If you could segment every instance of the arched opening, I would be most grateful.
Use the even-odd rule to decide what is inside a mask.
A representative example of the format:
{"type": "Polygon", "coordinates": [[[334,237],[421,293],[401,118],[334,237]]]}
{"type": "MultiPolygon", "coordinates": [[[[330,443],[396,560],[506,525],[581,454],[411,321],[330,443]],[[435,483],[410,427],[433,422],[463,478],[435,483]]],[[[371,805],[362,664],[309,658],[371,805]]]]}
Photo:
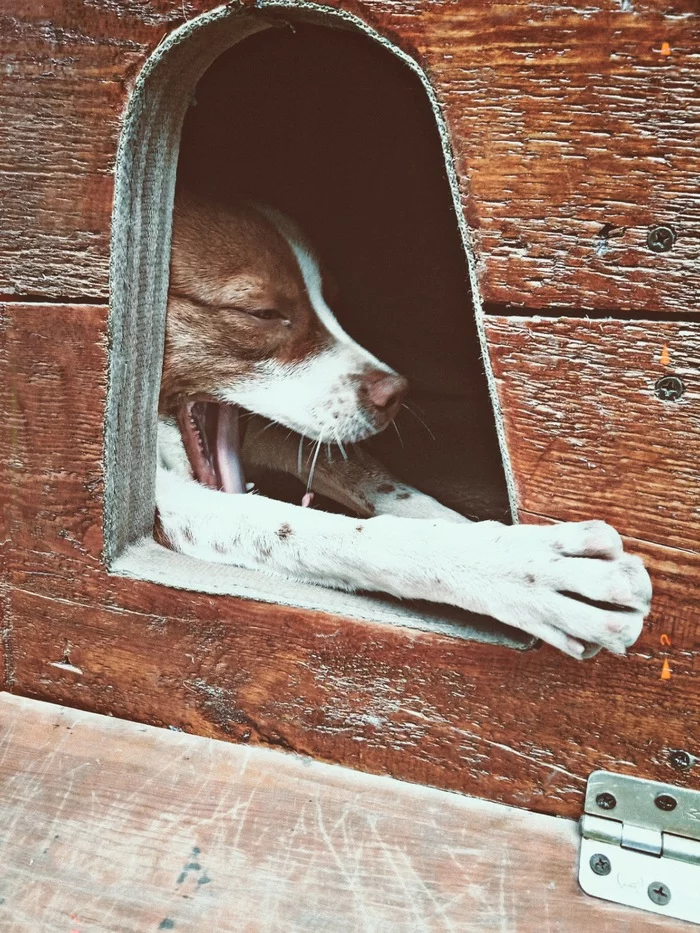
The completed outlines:
{"type": "Polygon", "coordinates": [[[224,593],[517,645],[530,642],[505,628],[451,609],[324,591],[234,568],[194,561],[162,548],[152,540],[157,405],[162,359],[172,208],[176,179],[223,201],[250,198],[271,204],[293,216],[308,234],[338,281],[342,302],[333,308],[350,335],[411,379],[414,412],[404,411],[396,432],[386,432],[372,442],[375,454],[398,476],[472,518],[509,518],[508,492],[470,282],[466,240],[444,128],[429,85],[415,63],[349,14],[315,10],[300,3],[277,8],[266,5],[264,15],[220,9],[188,23],[161,45],[143,71],[127,112],[118,161],[113,223],[110,374],[106,428],[105,554],[112,572],[203,591],[224,593]]]}
{"type": "Polygon", "coordinates": [[[358,31],[282,21],[279,26],[252,36],[221,55],[202,78],[184,124],[177,182],[223,203],[245,199],[270,204],[293,217],[307,233],[339,288],[333,309],[346,331],[410,380],[409,407],[400,413],[395,426],[370,442],[375,454],[401,478],[474,519],[508,517],[508,499],[490,396],[482,361],[466,260],[435,115],[420,80],[404,63],[358,31]]]}

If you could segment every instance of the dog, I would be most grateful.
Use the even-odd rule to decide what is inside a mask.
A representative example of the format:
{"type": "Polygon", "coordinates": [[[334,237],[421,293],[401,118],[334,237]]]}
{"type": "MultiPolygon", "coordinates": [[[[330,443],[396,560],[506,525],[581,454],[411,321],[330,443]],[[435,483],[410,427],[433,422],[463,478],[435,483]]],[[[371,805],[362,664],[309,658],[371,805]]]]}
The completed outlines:
{"type": "Polygon", "coordinates": [[[317,257],[293,221],[273,209],[255,205],[221,206],[179,193],[174,207],[170,279],[159,415],[156,491],[157,540],[186,555],[345,590],[382,591],[400,598],[429,600],[484,614],[525,631],[579,660],[603,648],[620,655],[637,639],[651,604],[651,582],[640,558],[625,553],[619,533],[602,521],[508,526],[492,521],[472,522],[393,477],[356,445],[387,427],[397,415],[408,388],[406,380],[349,337],[331,312],[325,278],[317,257]],[[297,504],[257,495],[246,478],[260,468],[286,472],[305,483],[306,492],[297,504]],[[346,515],[311,507],[319,494],[343,505],[346,515]]]}

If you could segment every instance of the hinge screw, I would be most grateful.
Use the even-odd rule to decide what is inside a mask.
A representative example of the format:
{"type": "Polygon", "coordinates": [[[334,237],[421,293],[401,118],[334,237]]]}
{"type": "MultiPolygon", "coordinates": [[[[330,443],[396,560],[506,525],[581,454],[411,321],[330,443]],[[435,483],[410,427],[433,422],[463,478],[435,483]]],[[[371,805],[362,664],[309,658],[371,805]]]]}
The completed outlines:
{"type": "Polygon", "coordinates": [[[655,384],[655,393],[660,400],[664,401],[676,401],[684,394],[685,386],[682,380],[678,376],[669,375],[660,377],[655,384]]]}
{"type": "Polygon", "coordinates": [[[648,886],[648,896],[656,905],[667,905],[671,899],[671,893],[669,888],[664,884],[660,882],[654,882],[648,886]]]}
{"type": "Polygon", "coordinates": [[[670,226],[660,225],[650,229],[647,236],[647,244],[650,250],[657,252],[666,252],[672,249],[676,241],[676,236],[675,232],[670,226]]]}
{"type": "Polygon", "coordinates": [[[677,805],[676,799],[670,795],[666,794],[661,794],[655,798],[655,804],[660,810],[669,812],[675,809],[677,805]]]}
{"type": "Polygon", "coordinates": [[[602,876],[610,874],[611,870],[611,864],[609,859],[603,854],[597,853],[590,857],[589,863],[592,870],[595,874],[602,876]]]}
{"type": "Polygon", "coordinates": [[[614,809],[617,803],[616,799],[613,794],[606,792],[596,795],[596,803],[598,807],[604,810],[610,810],[614,809]]]}
{"type": "Polygon", "coordinates": [[[669,753],[669,761],[671,766],[679,770],[684,770],[689,769],[693,764],[690,754],[682,750],[674,750],[669,753]]]}

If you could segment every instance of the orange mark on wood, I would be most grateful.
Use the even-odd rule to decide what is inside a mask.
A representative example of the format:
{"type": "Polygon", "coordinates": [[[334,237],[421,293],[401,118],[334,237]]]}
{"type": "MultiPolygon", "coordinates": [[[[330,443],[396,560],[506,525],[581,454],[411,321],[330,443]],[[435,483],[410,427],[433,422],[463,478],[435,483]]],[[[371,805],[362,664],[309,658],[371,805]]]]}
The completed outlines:
{"type": "Polygon", "coordinates": [[[671,679],[671,672],[669,663],[666,658],[663,663],[662,670],[660,675],[662,680],[667,680],[671,679]]]}
{"type": "Polygon", "coordinates": [[[670,646],[671,642],[670,637],[666,634],[664,633],[660,635],[660,644],[663,646],[670,646]]]}
{"type": "Polygon", "coordinates": [[[671,49],[670,44],[666,41],[664,41],[661,46],[660,54],[667,56],[671,54],[671,49]]]}
{"type": "Polygon", "coordinates": [[[660,358],[660,363],[665,366],[669,365],[671,361],[671,357],[668,345],[665,344],[663,347],[660,358]]]}

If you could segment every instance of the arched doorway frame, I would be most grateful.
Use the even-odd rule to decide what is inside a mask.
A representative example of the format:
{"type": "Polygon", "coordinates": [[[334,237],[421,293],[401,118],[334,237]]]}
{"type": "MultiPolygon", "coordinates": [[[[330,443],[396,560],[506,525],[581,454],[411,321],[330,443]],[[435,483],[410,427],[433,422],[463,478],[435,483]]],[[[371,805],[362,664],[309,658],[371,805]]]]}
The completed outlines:
{"type": "MultiPolygon", "coordinates": [[[[160,547],[152,539],[155,499],[157,411],[165,327],[172,211],[180,140],[184,119],[199,79],[221,54],[254,33],[279,25],[279,13],[288,13],[296,20],[357,30],[401,60],[418,77],[430,103],[441,142],[447,176],[468,271],[477,326],[513,514],[514,510],[514,485],[486,343],[474,255],[462,207],[447,126],[434,91],[425,72],[415,60],[353,14],[299,0],[262,0],[253,11],[228,5],[200,15],[172,32],[149,57],[138,78],[125,113],[116,162],[110,262],[109,366],[105,429],[104,557],[110,572],[209,592],[224,593],[308,608],[321,608],[361,618],[395,621],[425,629],[454,632],[461,626],[442,616],[418,618],[408,610],[382,608],[372,600],[338,593],[319,600],[320,589],[298,585],[279,586],[251,571],[200,564],[160,547]]],[[[503,641],[505,637],[486,626],[480,634],[465,625],[465,636],[503,641]]]]}

